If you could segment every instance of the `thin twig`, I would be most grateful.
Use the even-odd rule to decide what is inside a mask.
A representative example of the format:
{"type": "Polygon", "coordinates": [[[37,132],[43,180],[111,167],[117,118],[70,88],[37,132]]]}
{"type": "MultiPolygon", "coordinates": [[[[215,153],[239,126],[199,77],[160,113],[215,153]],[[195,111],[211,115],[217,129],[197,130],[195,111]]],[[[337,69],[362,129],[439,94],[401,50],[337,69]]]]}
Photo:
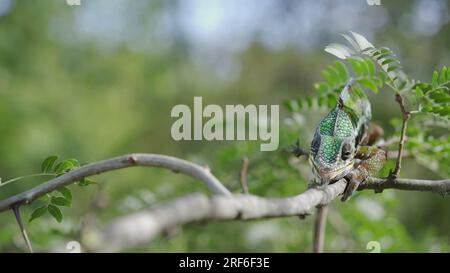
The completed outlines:
{"type": "Polygon", "coordinates": [[[323,253],[324,249],[325,233],[326,227],[326,223],[328,208],[327,204],[322,206],[318,206],[317,209],[317,213],[315,221],[314,231],[313,246],[313,252],[316,253],[323,253]]]}
{"type": "Polygon", "coordinates": [[[290,147],[289,152],[292,153],[295,157],[299,157],[303,156],[308,157],[309,155],[309,151],[304,149],[300,147],[300,141],[298,138],[295,143],[295,144],[290,147]]]}
{"type": "Polygon", "coordinates": [[[24,226],[20,212],[20,210],[19,206],[13,206],[12,209],[14,213],[16,219],[20,229],[25,242],[28,249],[30,253],[33,253],[33,249],[30,241],[24,226]]]}
{"type": "Polygon", "coordinates": [[[244,157],[242,161],[242,164],[240,172],[240,182],[242,186],[244,195],[249,193],[248,184],[248,169],[249,161],[247,157],[244,157]]]}
{"type": "Polygon", "coordinates": [[[393,178],[398,178],[401,169],[401,165],[403,156],[405,142],[406,134],[407,123],[411,116],[411,113],[407,111],[404,104],[404,100],[403,96],[399,93],[397,93],[396,96],[396,101],[400,106],[400,107],[403,117],[402,127],[401,132],[398,151],[395,168],[393,172],[391,171],[390,175],[388,176],[392,179],[393,178]]]}

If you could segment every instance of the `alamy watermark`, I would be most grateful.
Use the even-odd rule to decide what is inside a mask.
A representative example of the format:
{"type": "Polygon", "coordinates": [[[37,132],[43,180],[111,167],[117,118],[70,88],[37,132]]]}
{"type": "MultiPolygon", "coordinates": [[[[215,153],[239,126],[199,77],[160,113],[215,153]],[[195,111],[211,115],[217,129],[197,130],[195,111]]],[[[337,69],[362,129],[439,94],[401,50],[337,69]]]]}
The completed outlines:
{"type": "Polygon", "coordinates": [[[70,253],[81,253],[81,246],[80,242],[76,241],[71,241],[66,244],[66,250],[70,253]]]}
{"type": "Polygon", "coordinates": [[[381,253],[381,245],[379,241],[369,241],[366,246],[366,249],[370,251],[370,253],[381,253]]]}
{"type": "Polygon", "coordinates": [[[80,6],[81,4],[81,0],[66,0],[67,5],[72,6],[77,5],[75,6],[80,6]]]}
{"type": "Polygon", "coordinates": [[[371,6],[375,5],[377,6],[381,5],[381,0],[366,0],[366,3],[371,6]]]}
{"type": "Polygon", "coordinates": [[[260,151],[273,151],[279,148],[279,105],[270,105],[270,115],[269,112],[269,105],[226,105],[224,110],[219,105],[211,104],[204,107],[202,97],[194,97],[193,111],[186,105],[180,104],[173,107],[171,113],[171,117],[178,118],[172,125],[171,132],[172,138],[177,141],[184,140],[206,140],[210,141],[215,140],[219,141],[228,140],[261,140],[260,151]],[[204,118],[209,119],[203,124],[204,118]]]}

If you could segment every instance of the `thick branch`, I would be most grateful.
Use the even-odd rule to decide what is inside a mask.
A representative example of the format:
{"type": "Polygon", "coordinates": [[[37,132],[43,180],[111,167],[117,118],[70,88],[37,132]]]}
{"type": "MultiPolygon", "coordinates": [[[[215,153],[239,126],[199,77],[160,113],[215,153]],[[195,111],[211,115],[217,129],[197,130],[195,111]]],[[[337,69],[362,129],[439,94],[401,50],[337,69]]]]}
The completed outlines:
{"type": "MultiPolygon", "coordinates": [[[[253,195],[235,194],[228,196],[218,196],[208,197],[203,194],[194,194],[179,198],[175,200],[152,209],[139,212],[117,219],[109,226],[97,234],[97,242],[90,248],[105,251],[115,251],[147,242],[159,234],[180,225],[197,222],[219,220],[244,220],[304,215],[312,208],[319,205],[326,205],[343,192],[346,184],[344,179],[322,189],[310,189],[299,195],[293,197],[279,198],[264,198],[253,195]]],[[[450,179],[438,181],[399,179],[394,181],[383,179],[371,178],[360,185],[359,189],[372,189],[379,190],[392,188],[394,189],[445,192],[450,193],[450,179]]]]}
{"type": "Polygon", "coordinates": [[[115,221],[108,227],[100,232],[96,245],[89,247],[93,249],[98,249],[102,251],[115,251],[147,242],[159,234],[176,226],[195,222],[217,220],[232,220],[236,219],[245,220],[275,217],[301,215],[305,214],[317,205],[329,203],[334,198],[343,192],[345,185],[345,181],[339,181],[322,190],[311,189],[297,196],[284,198],[265,198],[247,194],[234,194],[230,196],[214,196],[210,198],[203,194],[198,193],[179,198],[150,210],[141,211],[119,219],[115,221]]]}
{"type": "Polygon", "coordinates": [[[85,177],[124,168],[136,166],[143,166],[163,168],[169,169],[175,172],[183,173],[203,181],[208,188],[215,194],[229,195],[230,193],[214,175],[210,172],[208,168],[192,163],[188,161],[169,156],[153,154],[130,154],[92,163],[81,167],[58,177],[29,190],[0,201],[0,212],[5,211],[15,206],[19,206],[23,204],[28,204],[39,197],[56,189],[76,182],[85,177]]]}

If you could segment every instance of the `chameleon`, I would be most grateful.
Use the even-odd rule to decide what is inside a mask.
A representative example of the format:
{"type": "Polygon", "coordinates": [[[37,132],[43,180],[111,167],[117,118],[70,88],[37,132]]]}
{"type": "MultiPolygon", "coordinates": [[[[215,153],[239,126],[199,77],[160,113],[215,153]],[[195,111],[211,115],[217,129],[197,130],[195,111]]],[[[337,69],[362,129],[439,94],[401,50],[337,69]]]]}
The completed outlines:
{"type": "Polygon", "coordinates": [[[375,175],[379,172],[386,162],[386,152],[383,150],[374,146],[369,146],[370,137],[371,105],[365,93],[359,88],[352,88],[352,77],[344,87],[340,94],[337,104],[320,122],[317,127],[311,145],[309,156],[309,161],[314,175],[319,186],[324,186],[344,178],[347,182],[341,201],[346,201],[367,177],[375,175]]]}

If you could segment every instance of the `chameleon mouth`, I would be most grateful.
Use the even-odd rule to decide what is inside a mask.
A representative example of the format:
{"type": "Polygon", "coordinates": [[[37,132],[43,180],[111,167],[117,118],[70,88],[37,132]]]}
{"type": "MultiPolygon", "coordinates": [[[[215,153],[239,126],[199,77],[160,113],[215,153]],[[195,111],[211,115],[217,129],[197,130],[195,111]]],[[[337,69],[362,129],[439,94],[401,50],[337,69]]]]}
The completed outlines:
{"type": "Polygon", "coordinates": [[[330,167],[320,168],[316,165],[315,161],[311,158],[310,157],[310,161],[313,167],[313,170],[314,174],[320,178],[329,180],[333,180],[340,179],[344,176],[353,168],[354,162],[353,160],[350,161],[345,163],[345,165],[337,167],[330,167]]]}

